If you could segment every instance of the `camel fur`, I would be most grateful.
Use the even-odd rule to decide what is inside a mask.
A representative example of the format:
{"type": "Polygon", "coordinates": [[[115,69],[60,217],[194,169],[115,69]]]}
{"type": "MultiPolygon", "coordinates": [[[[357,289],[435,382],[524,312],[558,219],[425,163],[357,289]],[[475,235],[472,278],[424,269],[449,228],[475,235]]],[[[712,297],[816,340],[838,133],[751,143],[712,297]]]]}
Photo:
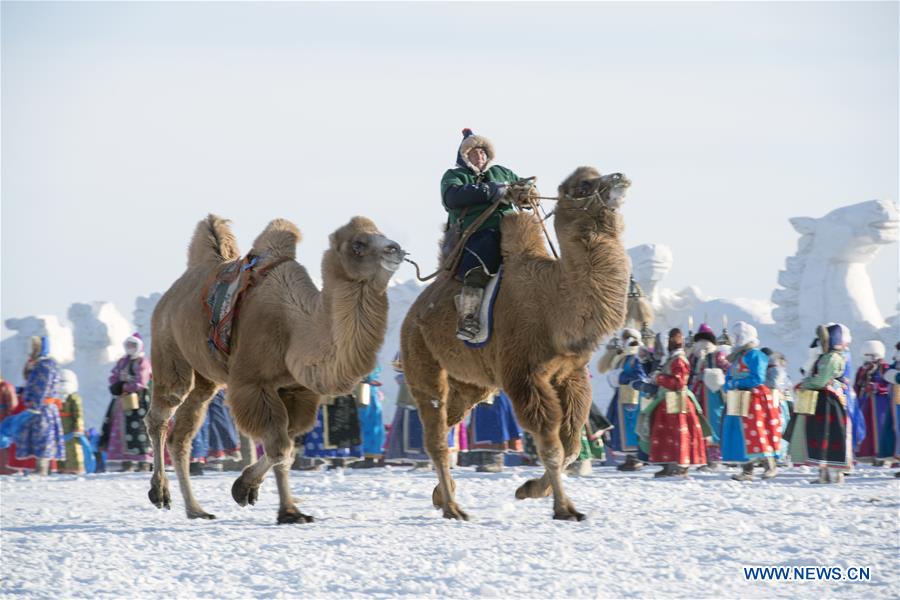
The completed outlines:
{"type": "Polygon", "coordinates": [[[213,352],[207,342],[209,323],[202,304],[202,289],[222,266],[241,257],[228,222],[212,214],[198,224],[189,247],[187,269],[160,299],[152,316],[154,384],[150,411],[145,419],[154,449],[154,466],[149,497],[156,507],[172,507],[163,461],[163,446],[167,439],[189,518],[210,518],[193,495],[188,474],[190,442],[203,421],[210,400],[220,387],[228,385],[227,401],[239,429],[265,446],[265,456],[245,469],[232,487],[233,499],[241,505],[255,504],[259,487],[270,468],[274,467],[280,501],[278,523],[303,523],[313,520],[298,510],[289,491],[288,471],[293,455],[295,436],[312,429],[322,397],[347,393],[372,370],[386,331],[388,308],[386,287],[405,253],[364,217],[356,217],[332,233],[322,260],[323,290],[317,288],[305,268],[294,260],[301,233],[293,223],[283,219],[274,219],[256,239],[250,254],[260,257],[260,266],[282,259],[245,294],[233,331],[230,355],[213,352]],[[168,424],[174,412],[175,420],[171,433],[168,424]]]}
{"type": "Polygon", "coordinates": [[[586,365],[601,340],[624,324],[629,277],[628,262],[621,240],[622,220],[616,209],[620,197],[613,190],[599,191],[605,180],[595,168],[580,167],[560,185],[554,224],[561,252],[559,261],[548,255],[536,216],[525,212],[505,216],[501,222],[504,277],[494,306],[494,323],[491,341],[480,349],[469,348],[455,337],[456,323],[455,297],[462,284],[446,273],[424,290],[411,307],[401,329],[401,349],[407,385],[416,401],[425,430],[425,445],[440,478],[431,498],[447,518],[468,519],[456,502],[448,463],[447,428],[461,421],[472,407],[494,389],[502,387],[509,396],[521,426],[534,435],[545,474],[520,486],[516,498],[554,496],[554,519],[583,520],[563,490],[560,470],[575,459],[580,449],[580,432],[589,414],[591,395],[586,365]],[[600,195],[601,202],[585,203],[589,194],[600,195]]]}

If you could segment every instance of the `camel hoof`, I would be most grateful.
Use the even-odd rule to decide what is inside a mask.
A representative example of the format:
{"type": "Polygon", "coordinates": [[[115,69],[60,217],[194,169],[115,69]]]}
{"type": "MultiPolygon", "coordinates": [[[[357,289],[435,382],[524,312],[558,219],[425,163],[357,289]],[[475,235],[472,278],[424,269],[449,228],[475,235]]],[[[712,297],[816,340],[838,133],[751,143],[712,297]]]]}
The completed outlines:
{"type": "Polygon", "coordinates": [[[312,523],[314,520],[312,516],[306,515],[295,509],[291,510],[279,510],[277,521],[278,524],[297,524],[312,523]]]}
{"type": "Polygon", "coordinates": [[[203,519],[212,520],[216,518],[215,515],[206,512],[201,510],[193,511],[190,510],[186,512],[189,519],[203,519]]]}
{"type": "Polygon", "coordinates": [[[152,504],[159,509],[164,508],[168,510],[171,509],[171,496],[167,487],[159,487],[152,484],[148,493],[148,497],[152,504]]]}
{"type": "Polygon", "coordinates": [[[447,519],[452,519],[457,520],[468,521],[469,519],[467,513],[455,505],[451,505],[443,509],[443,517],[447,519]]]}
{"type": "MultiPolygon", "coordinates": [[[[432,493],[432,501],[435,508],[442,508],[444,503],[443,495],[440,484],[439,482],[435,487],[432,493]]],[[[451,479],[449,483],[452,494],[455,494],[456,488],[456,484],[455,480],[451,479]]]]}
{"type": "Polygon", "coordinates": [[[579,521],[583,521],[586,519],[586,515],[575,510],[570,510],[572,511],[555,512],[553,518],[555,520],[570,521],[574,522],[579,521]]]}
{"type": "Polygon", "coordinates": [[[243,507],[249,505],[255,505],[258,498],[258,493],[259,485],[251,486],[244,483],[242,477],[239,477],[234,483],[231,490],[232,496],[236,503],[243,507]]]}
{"type": "Polygon", "coordinates": [[[531,498],[539,498],[548,497],[552,492],[551,486],[543,484],[541,478],[528,480],[517,489],[515,493],[515,497],[520,500],[531,498]]]}

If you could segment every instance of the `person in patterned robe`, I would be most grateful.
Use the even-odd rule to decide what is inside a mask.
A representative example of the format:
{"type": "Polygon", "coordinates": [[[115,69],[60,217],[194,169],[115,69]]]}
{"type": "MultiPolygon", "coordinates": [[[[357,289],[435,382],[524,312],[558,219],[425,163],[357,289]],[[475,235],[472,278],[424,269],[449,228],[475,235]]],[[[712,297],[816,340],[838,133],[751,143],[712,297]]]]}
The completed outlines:
{"type": "Polygon", "coordinates": [[[769,479],[777,475],[776,457],[780,450],[782,434],[781,410],[765,382],[769,359],[758,347],[759,343],[756,328],[742,320],[734,324],[735,349],[728,359],[730,364],[723,389],[726,395],[726,413],[723,421],[722,442],[722,461],[743,463],[742,472],[731,477],[740,481],[752,481],[754,467],[761,463],[765,468],[762,478],[769,479]]]}
{"type": "Polygon", "coordinates": [[[82,398],[78,392],[78,381],[77,376],[72,370],[64,369],[60,371],[60,388],[63,399],[60,415],[62,420],[66,451],[65,461],[58,466],[59,473],[82,474],[86,472],[85,466],[86,452],[90,455],[90,445],[84,437],[84,415],[82,398]]]}
{"type": "Polygon", "coordinates": [[[721,441],[722,425],[725,409],[724,397],[721,390],[725,380],[725,373],[728,369],[727,354],[718,349],[716,335],[709,325],[703,322],[694,336],[690,356],[691,374],[689,382],[690,389],[698,401],[711,429],[711,437],[707,444],[707,464],[700,467],[698,471],[710,471],[718,469],[721,463],[721,441]]]}
{"type": "Polygon", "coordinates": [[[22,402],[29,417],[25,417],[16,435],[16,458],[20,460],[36,458],[36,471],[38,475],[48,475],[52,460],[60,461],[66,457],[62,422],[60,417],[59,370],[56,360],[49,356],[49,346],[47,337],[36,338],[32,339],[32,351],[31,356],[25,367],[26,382],[23,393],[22,402]]]}
{"type": "Polygon", "coordinates": [[[884,359],[885,351],[884,344],[877,340],[865,341],[861,349],[865,362],[858,370],[854,382],[854,388],[866,425],[867,436],[860,444],[856,454],[857,459],[867,459],[878,465],[891,460],[895,449],[895,437],[892,414],[894,410],[891,394],[890,383],[883,377],[890,367],[884,359]]]}
{"type": "Polygon", "coordinates": [[[638,431],[642,438],[649,441],[649,462],[663,466],[653,477],[665,477],[672,476],[687,477],[689,466],[706,465],[706,438],[711,432],[708,425],[702,417],[702,409],[687,385],[690,372],[690,365],[684,350],[683,334],[680,329],[675,328],[669,331],[667,346],[668,356],[661,369],[650,374],[649,380],[658,386],[656,398],[641,411],[638,431]]]}
{"type": "Polygon", "coordinates": [[[135,333],[124,340],[125,355],[117,361],[109,377],[109,390],[113,397],[108,409],[103,425],[103,432],[100,443],[101,449],[107,451],[107,460],[122,460],[120,471],[127,472],[135,469],[135,462],[139,471],[150,471],[152,447],[144,422],[150,404],[151,366],[149,359],[143,355],[143,342],[139,334],[135,333]],[[137,402],[131,402],[135,395],[137,402]],[[130,403],[125,405],[126,398],[130,403]]]}

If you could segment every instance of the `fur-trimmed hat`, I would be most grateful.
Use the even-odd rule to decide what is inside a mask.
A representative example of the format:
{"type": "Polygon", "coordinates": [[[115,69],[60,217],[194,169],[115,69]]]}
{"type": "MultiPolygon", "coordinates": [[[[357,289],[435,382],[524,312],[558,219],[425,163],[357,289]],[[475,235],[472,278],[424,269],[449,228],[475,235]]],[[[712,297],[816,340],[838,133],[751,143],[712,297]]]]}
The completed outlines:
{"type": "Polygon", "coordinates": [[[493,145],[486,137],[474,134],[471,129],[466,128],[462,130],[463,139],[458,149],[458,153],[456,162],[458,166],[469,168],[477,175],[489,169],[495,157],[495,151],[493,145]],[[467,155],[469,151],[479,147],[483,148],[487,157],[487,161],[483,170],[479,170],[474,167],[468,159],[467,155]]]}
{"type": "Polygon", "coordinates": [[[699,327],[698,331],[693,337],[693,341],[697,342],[701,340],[706,340],[714,344],[717,342],[715,334],[711,327],[707,323],[702,323],[699,327]]]}
{"type": "Polygon", "coordinates": [[[138,356],[143,352],[144,344],[142,339],[139,333],[135,332],[124,340],[123,345],[126,349],[127,353],[127,345],[131,344],[135,344],[137,347],[137,349],[133,356],[138,356]]]}
{"type": "Polygon", "coordinates": [[[863,356],[873,354],[877,359],[883,359],[885,355],[885,346],[880,340],[868,340],[861,345],[860,352],[863,356]]]}
{"type": "Polygon", "coordinates": [[[734,326],[735,344],[739,347],[750,345],[755,346],[759,344],[758,333],[755,327],[743,321],[738,321],[734,326]]]}

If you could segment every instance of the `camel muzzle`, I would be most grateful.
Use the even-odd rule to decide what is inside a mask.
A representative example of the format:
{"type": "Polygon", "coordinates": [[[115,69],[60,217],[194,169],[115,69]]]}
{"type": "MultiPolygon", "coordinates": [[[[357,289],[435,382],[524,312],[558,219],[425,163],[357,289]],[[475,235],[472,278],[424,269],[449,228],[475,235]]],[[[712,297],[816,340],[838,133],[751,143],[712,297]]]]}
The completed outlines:
{"type": "Polygon", "coordinates": [[[407,253],[395,242],[388,240],[382,251],[381,266],[388,271],[395,272],[399,269],[407,253]]]}

